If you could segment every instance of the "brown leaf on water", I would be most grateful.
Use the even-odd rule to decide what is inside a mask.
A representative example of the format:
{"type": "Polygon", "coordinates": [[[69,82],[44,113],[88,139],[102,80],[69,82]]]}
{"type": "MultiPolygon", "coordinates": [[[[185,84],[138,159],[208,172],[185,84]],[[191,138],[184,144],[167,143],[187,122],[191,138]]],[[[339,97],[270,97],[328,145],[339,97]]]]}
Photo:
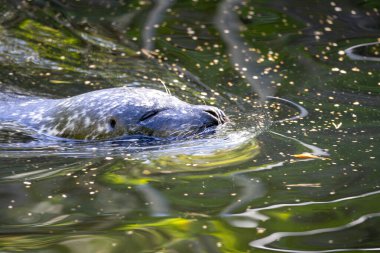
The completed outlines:
{"type": "Polygon", "coordinates": [[[298,154],[290,155],[298,159],[318,159],[327,160],[331,160],[331,159],[326,157],[318,156],[308,153],[301,153],[303,154],[298,154]]]}
{"type": "Polygon", "coordinates": [[[319,183],[301,183],[297,184],[287,184],[286,187],[306,187],[317,188],[321,187],[321,184],[319,183]]]}

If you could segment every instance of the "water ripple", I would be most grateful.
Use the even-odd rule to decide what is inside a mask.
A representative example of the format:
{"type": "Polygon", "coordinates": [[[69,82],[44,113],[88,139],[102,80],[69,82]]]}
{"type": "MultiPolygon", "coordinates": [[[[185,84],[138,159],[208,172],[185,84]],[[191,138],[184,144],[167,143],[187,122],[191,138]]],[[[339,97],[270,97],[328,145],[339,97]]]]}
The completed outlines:
{"type": "Polygon", "coordinates": [[[357,219],[347,224],[341,226],[330,228],[326,228],[307,231],[299,232],[278,232],[271,234],[271,235],[261,239],[253,241],[249,244],[253,247],[256,248],[269,250],[283,252],[302,252],[306,253],[315,252],[332,252],[357,251],[379,251],[380,247],[370,248],[340,248],[328,250],[321,250],[315,251],[301,250],[279,249],[267,246],[272,243],[286,237],[303,236],[322,234],[323,233],[336,232],[352,228],[361,224],[372,218],[380,217],[380,213],[373,213],[371,214],[364,215],[357,219]]]}

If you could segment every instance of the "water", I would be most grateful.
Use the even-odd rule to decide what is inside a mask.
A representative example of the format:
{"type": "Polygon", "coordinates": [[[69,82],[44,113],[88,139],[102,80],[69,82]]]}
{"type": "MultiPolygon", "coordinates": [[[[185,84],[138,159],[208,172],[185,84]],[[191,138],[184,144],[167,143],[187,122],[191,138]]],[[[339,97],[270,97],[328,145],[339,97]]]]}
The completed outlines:
{"type": "Polygon", "coordinates": [[[169,92],[191,103],[216,105],[226,111],[233,123],[220,128],[215,135],[170,142],[143,142],[136,140],[92,142],[74,142],[37,134],[32,130],[7,121],[0,124],[0,252],[335,252],[380,251],[380,185],[378,165],[380,63],[379,58],[380,6],[378,1],[286,1],[228,1],[112,1],[92,0],[70,1],[37,1],[0,1],[0,98],[15,96],[61,98],[103,88],[123,86],[149,87],[169,92]]]}

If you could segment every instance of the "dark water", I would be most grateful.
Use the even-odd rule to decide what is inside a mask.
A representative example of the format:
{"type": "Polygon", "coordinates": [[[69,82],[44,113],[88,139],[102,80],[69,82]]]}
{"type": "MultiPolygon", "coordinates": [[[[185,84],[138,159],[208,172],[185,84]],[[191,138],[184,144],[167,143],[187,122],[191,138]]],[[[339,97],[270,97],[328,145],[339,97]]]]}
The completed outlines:
{"type": "Polygon", "coordinates": [[[97,89],[128,85],[166,90],[188,102],[211,104],[223,108],[234,123],[223,127],[214,135],[203,138],[145,145],[130,141],[123,143],[104,142],[80,143],[66,142],[43,136],[9,122],[0,124],[0,252],[321,252],[380,251],[380,173],[378,168],[380,111],[380,2],[376,0],[308,1],[292,0],[262,1],[161,0],[153,1],[54,0],[50,1],[33,0],[29,1],[0,1],[0,97],[18,95],[46,97],[66,97],[97,89]]]}

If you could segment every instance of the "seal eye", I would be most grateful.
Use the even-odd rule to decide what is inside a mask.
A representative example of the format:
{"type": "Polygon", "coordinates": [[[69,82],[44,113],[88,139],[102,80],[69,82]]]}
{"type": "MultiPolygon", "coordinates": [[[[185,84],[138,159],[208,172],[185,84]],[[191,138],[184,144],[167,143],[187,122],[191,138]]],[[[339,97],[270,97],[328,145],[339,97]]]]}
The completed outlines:
{"type": "Polygon", "coordinates": [[[144,114],[140,119],[140,121],[144,121],[156,115],[161,111],[158,110],[154,110],[156,111],[150,111],[144,114]]]}
{"type": "Polygon", "coordinates": [[[113,129],[116,127],[116,120],[112,118],[109,120],[110,127],[113,129]]]}

